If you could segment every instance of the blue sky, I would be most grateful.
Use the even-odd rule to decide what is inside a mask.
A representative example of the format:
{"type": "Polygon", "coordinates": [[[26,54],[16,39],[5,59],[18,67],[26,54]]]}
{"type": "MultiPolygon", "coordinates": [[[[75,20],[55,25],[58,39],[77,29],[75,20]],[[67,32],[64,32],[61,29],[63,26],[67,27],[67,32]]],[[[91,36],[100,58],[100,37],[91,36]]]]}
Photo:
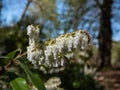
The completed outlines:
{"type": "Polygon", "coordinates": [[[5,24],[7,25],[11,25],[14,24],[10,22],[14,22],[15,20],[15,22],[19,20],[23,11],[25,6],[26,6],[27,2],[27,0],[2,0],[3,5],[2,14],[2,19],[3,19],[5,24]]]}
{"type": "MultiPolygon", "coordinates": [[[[27,0],[2,0],[3,2],[4,7],[3,5],[4,8],[2,10],[2,19],[4,20],[3,24],[9,25],[13,25],[14,23],[12,22],[16,21],[15,22],[19,21],[19,20],[24,9],[27,3],[27,0]]],[[[113,35],[113,39],[117,41],[120,41],[120,22],[118,18],[120,18],[120,10],[114,9],[112,12],[113,16],[113,19],[111,19],[112,25],[113,35]],[[118,31],[117,33],[115,32],[118,31]]],[[[115,0],[117,1],[113,4],[113,7],[120,8],[120,4],[118,4],[119,0],[115,0]]],[[[60,7],[63,7],[62,2],[61,4],[59,3],[58,10],[59,8],[58,12],[61,13],[62,10],[59,9],[64,9],[60,7]]]]}

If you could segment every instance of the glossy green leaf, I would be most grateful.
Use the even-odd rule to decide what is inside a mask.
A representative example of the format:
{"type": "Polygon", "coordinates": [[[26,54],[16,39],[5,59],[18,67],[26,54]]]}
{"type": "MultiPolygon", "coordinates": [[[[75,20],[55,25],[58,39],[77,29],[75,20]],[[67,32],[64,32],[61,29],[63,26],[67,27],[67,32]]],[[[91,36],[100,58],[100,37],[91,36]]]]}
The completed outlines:
{"type": "Polygon", "coordinates": [[[16,78],[16,79],[11,81],[10,84],[12,86],[13,90],[30,90],[28,86],[26,81],[24,80],[26,79],[20,78],[16,78]]]}
{"type": "Polygon", "coordinates": [[[37,74],[33,74],[29,69],[27,66],[22,63],[20,63],[21,66],[24,70],[27,75],[30,79],[34,86],[39,90],[46,90],[44,85],[42,81],[38,75],[37,74]]]}
{"type": "Polygon", "coordinates": [[[3,56],[0,58],[3,58],[5,63],[7,64],[8,62],[14,58],[17,52],[20,52],[20,49],[16,49],[18,50],[15,50],[7,54],[7,56],[3,56]]]}
{"type": "Polygon", "coordinates": [[[8,53],[7,57],[10,57],[8,58],[13,59],[15,57],[16,53],[20,51],[20,49],[18,49],[13,51],[9,53],[8,53]]]}

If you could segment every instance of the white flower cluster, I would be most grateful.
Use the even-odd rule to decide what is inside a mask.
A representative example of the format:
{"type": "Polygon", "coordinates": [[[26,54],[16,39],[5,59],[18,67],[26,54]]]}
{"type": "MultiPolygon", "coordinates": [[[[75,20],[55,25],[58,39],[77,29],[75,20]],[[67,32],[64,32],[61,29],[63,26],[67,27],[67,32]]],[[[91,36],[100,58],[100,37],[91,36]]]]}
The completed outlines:
{"type": "MultiPolygon", "coordinates": [[[[59,77],[52,77],[49,79],[44,83],[46,90],[64,90],[64,89],[60,87],[61,83],[61,81],[59,77]]],[[[38,90],[35,86],[31,85],[30,88],[32,90],[38,90]]]]}
{"type": "Polygon", "coordinates": [[[51,67],[55,67],[64,66],[65,62],[65,57],[67,57],[67,54],[76,50],[84,49],[84,47],[85,47],[90,43],[91,39],[90,35],[87,31],[83,31],[81,30],[70,33],[65,34],[58,37],[59,38],[49,40],[43,43],[43,45],[40,45],[39,40],[39,28],[32,25],[29,25],[27,29],[27,35],[29,35],[29,46],[27,48],[27,59],[30,60],[35,67],[39,67],[40,65],[45,64],[47,66],[51,67]]]}
{"type": "Polygon", "coordinates": [[[61,85],[61,81],[59,77],[52,77],[46,81],[44,85],[45,85],[46,89],[47,90],[63,90],[63,89],[58,87],[61,85]]]}
{"type": "Polygon", "coordinates": [[[39,28],[32,25],[29,25],[27,28],[27,34],[29,37],[29,46],[27,48],[27,59],[31,61],[35,68],[39,67],[38,66],[38,64],[41,65],[44,59],[43,55],[43,51],[40,49],[39,36],[39,32],[40,34],[39,28]]]}

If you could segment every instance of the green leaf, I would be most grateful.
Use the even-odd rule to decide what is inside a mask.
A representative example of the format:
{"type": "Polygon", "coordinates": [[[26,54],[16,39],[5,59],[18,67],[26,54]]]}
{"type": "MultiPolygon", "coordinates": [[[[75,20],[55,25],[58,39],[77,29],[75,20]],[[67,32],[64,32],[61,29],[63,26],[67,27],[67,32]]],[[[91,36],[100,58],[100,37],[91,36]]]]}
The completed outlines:
{"type": "Polygon", "coordinates": [[[16,78],[16,79],[11,81],[10,84],[12,86],[13,90],[30,90],[25,79],[21,78],[16,78]]]}
{"type": "Polygon", "coordinates": [[[13,59],[15,57],[16,53],[20,51],[20,49],[18,49],[13,51],[9,53],[8,53],[7,57],[10,57],[8,58],[13,59]]]}
{"type": "Polygon", "coordinates": [[[46,90],[44,85],[42,81],[38,75],[37,74],[33,74],[29,69],[27,66],[22,63],[20,63],[21,66],[24,70],[27,75],[30,79],[34,86],[39,90],[46,90]]]}
{"type": "Polygon", "coordinates": [[[18,50],[11,51],[11,52],[6,55],[8,56],[1,56],[1,58],[3,58],[5,63],[7,64],[8,62],[14,58],[17,52],[20,52],[20,49],[16,49],[18,50]]]}

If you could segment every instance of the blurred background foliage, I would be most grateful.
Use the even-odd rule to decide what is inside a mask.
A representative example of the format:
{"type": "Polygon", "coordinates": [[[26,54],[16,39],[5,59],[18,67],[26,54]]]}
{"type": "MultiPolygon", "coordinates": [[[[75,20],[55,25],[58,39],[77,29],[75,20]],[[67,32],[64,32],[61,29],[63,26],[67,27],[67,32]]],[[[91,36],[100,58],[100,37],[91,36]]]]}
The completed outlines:
{"type": "MultiPolygon", "coordinates": [[[[41,42],[47,40],[51,38],[54,38],[61,34],[65,34],[64,33],[82,29],[83,30],[87,30],[90,32],[93,39],[93,45],[87,49],[85,53],[81,54],[80,54],[79,58],[84,60],[83,61],[82,65],[77,63],[79,59],[77,60],[71,60],[67,66],[66,65],[65,70],[58,73],[49,74],[47,75],[42,72],[43,71],[38,71],[33,69],[30,63],[25,60],[32,72],[36,72],[39,76],[44,78],[42,82],[46,82],[50,77],[57,76],[61,78],[61,83],[62,81],[61,87],[62,87],[68,90],[101,90],[102,87],[98,85],[97,81],[94,81],[94,75],[85,75],[84,70],[84,65],[92,65],[93,67],[98,66],[101,62],[99,59],[99,47],[99,36],[101,29],[101,23],[102,9],[103,11],[105,5],[103,4],[106,2],[111,2],[108,0],[55,0],[0,0],[0,57],[0,89],[4,88],[3,87],[3,83],[9,87],[9,86],[6,81],[10,81],[13,80],[17,77],[24,77],[25,79],[25,74],[18,65],[11,65],[11,67],[7,70],[5,70],[4,66],[6,65],[5,61],[6,60],[2,57],[5,56],[12,51],[13,51],[19,48],[24,52],[26,51],[26,47],[28,46],[28,39],[26,33],[26,27],[31,24],[40,25],[40,29],[41,31],[40,36],[40,40],[41,42]],[[102,7],[103,9],[100,8],[102,7]]],[[[109,18],[111,23],[110,26],[112,30],[112,35],[109,37],[112,38],[112,47],[114,48],[108,48],[111,50],[107,50],[112,52],[110,56],[111,57],[111,61],[110,61],[113,67],[115,66],[119,67],[120,66],[119,61],[120,63],[120,48],[119,44],[120,38],[120,22],[118,18],[120,17],[120,1],[118,0],[114,0],[112,4],[110,18],[109,18]]],[[[108,32],[104,32],[103,37],[110,31],[108,29],[108,32]]],[[[105,37],[106,43],[107,41],[105,37]]],[[[106,5],[110,6],[109,4],[106,5]]],[[[103,49],[106,50],[106,48],[103,49]]]]}

